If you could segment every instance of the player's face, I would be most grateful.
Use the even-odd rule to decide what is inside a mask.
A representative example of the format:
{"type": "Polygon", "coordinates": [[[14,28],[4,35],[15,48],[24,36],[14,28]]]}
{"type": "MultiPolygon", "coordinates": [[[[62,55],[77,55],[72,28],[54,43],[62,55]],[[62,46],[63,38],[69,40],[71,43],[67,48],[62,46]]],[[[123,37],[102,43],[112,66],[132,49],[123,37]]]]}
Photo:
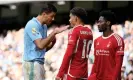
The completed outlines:
{"type": "Polygon", "coordinates": [[[43,18],[44,23],[48,25],[51,24],[52,20],[53,21],[56,14],[55,12],[52,12],[48,13],[44,13],[43,18]]]}
{"type": "Polygon", "coordinates": [[[76,16],[75,16],[70,13],[69,17],[70,15],[70,17],[69,21],[71,26],[74,27],[76,22],[76,16]]]}
{"type": "Polygon", "coordinates": [[[107,30],[107,26],[106,22],[107,22],[102,15],[101,17],[100,15],[98,22],[97,23],[99,31],[99,32],[103,32],[107,30]]]}

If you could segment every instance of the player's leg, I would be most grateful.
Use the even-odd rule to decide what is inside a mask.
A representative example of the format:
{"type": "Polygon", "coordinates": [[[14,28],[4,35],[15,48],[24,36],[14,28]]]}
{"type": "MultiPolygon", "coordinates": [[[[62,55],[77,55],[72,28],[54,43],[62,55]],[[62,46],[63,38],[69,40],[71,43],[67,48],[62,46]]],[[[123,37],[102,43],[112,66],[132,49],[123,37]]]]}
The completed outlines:
{"type": "Polygon", "coordinates": [[[33,80],[34,78],[33,72],[34,70],[33,71],[34,63],[32,62],[25,62],[24,60],[23,65],[23,70],[24,80],[33,80]]]}
{"type": "Polygon", "coordinates": [[[37,63],[39,62],[34,62],[34,80],[44,80],[45,74],[44,65],[42,64],[37,63]]]}

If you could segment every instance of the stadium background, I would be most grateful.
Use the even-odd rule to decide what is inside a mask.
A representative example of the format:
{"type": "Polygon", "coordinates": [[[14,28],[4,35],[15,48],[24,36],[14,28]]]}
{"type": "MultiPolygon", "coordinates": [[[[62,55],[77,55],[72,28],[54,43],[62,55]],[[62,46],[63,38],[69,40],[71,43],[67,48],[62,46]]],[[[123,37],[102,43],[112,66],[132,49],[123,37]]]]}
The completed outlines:
{"type": "MultiPolygon", "coordinates": [[[[114,11],[117,17],[117,20],[118,24],[112,26],[112,29],[117,33],[124,38],[125,46],[125,54],[123,64],[123,66],[121,70],[122,75],[122,80],[133,80],[133,21],[132,23],[133,17],[133,2],[131,1],[62,1],[33,1],[31,0],[27,1],[23,0],[23,1],[19,0],[15,1],[7,0],[0,0],[0,80],[23,80],[22,68],[22,64],[23,46],[24,46],[23,41],[23,35],[24,27],[27,21],[33,17],[37,16],[38,13],[45,3],[51,3],[55,5],[57,7],[58,11],[55,20],[49,27],[48,34],[52,31],[54,27],[64,27],[64,26],[69,24],[69,11],[74,7],[82,7],[86,9],[88,13],[88,21],[86,24],[88,27],[92,29],[94,35],[94,39],[101,35],[98,31],[97,27],[94,22],[98,19],[98,13],[102,10],[110,9],[110,10],[114,11]]],[[[46,58],[45,66],[46,72],[46,80],[53,80],[57,73],[61,63],[63,56],[64,55],[67,43],[67,35],[69,31],[69,30],[66,31],[57,35],[57,42],[53,48],[49,51],[47,53],[45,58],[46,58]]],[[[89,60],[89,67],[88,65],[89,70],[88,73],[90,73],[91,67],[92,67],[94,58],[93,53],[93,46],[92,48],[89,60]]]]}

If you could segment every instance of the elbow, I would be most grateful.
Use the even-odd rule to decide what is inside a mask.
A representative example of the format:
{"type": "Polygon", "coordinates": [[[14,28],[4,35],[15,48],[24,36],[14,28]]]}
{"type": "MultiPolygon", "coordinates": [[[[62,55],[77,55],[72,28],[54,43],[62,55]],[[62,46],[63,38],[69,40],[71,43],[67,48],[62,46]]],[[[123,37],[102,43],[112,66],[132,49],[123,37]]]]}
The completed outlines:
{"type": "Polygon", "coordinates": [[[45,43],[46,44],[42,43],[42,40],[40,39],[38,39],[34,41],[35,44],[38,49],[41,50],[45,49],[47,44],[45,43]]]}

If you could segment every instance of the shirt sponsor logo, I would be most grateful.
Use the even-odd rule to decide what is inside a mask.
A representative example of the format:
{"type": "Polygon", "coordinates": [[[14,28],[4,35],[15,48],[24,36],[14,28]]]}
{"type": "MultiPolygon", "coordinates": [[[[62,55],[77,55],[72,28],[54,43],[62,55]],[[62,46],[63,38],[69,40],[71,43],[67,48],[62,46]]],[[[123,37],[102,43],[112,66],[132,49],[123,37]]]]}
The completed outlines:
{"type": "Polygon", "coordinates": [[[101,50],[96,50],[96,54],[97,56],[100,55],[109,56],[110,51],[106,50],[103,50],[99,49],[101,50]]]}

